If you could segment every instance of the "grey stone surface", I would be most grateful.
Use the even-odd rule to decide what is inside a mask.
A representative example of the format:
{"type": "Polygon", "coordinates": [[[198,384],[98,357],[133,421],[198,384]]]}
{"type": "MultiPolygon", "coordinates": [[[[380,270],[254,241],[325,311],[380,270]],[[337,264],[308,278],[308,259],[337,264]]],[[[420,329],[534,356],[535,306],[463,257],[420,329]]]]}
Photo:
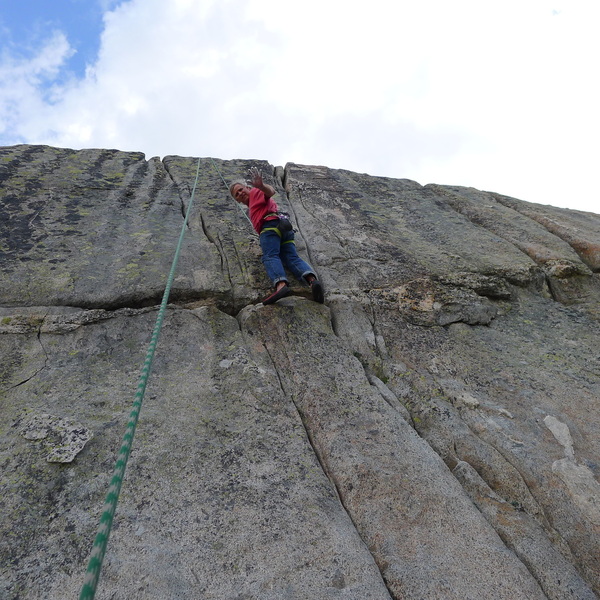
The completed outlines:
{"type": "Polygon", "coordinates": [[[470,188],[429,185],[428,187],[444,198],[452,207],[475,223],[505,239],[521,250],[544,270],[549,289],[553,297],[561,303],[580,305],[597,317],[600,313],[600,279],[597,274],[600,269],[600,250],[597,241],[600,237],[600,229],[592,214],[551,207],[542,207],[495,194],[483,192],[470,188]]]}
{"type": "MultiPolygon", "coordinates": [[[[210,306],[193,310],[171,309],[167,315],[135,443],[102,576],[101,598],[310,598],[390,598],[378,570],[315,457],[295,408],[281,391],[275,370],[256,363],[243,340],[236,320],[210,306]]],[[[17,343],[22,349],[21,357],[45,354],[45,365],[33,377],[11,389],[3,403],[2,487],[3,511],[1,542],[3,597],[77,598],[120,439],[133,398],[138,370],[156,311],[119,314],[89,322],[82,311],[69,314],[70,325],[81,319],[80,327],[56,327],[61,315],[49,315],[51,332],[0,336],[3,356],[17,354],[17,343]],[[88,423],[97,433],[71,466],[48,464],[45,451],[20,436],[22,415],[35,416],[50,408],[88,423]]]]}
{"type": "Polygon", "coordinates": [[[77,598],[183,219],[200,166],[192,210],[101,577],[97,598],[316,599],[593,599],[600,593],[600,358],[597,341],[600,333],[600,216],[538,205],[470,188],[430,185],[294,164],[276,168],[263,161],[175,157],[145,161],[143,155],[112,150],[75,151],[38,146],[0,148],[0,598],[77,598]],[[299,252],[315,267],[326,288],[326,305],[312,303],[307,289],[294,283],[294,295],[266,308],[256,302],[268,291],[257,238],[223,182],[244,178],[250,166],[258,166],[294,218],[299,252]],[[48,455],[63,445],[70,462],[48,462],[48,455]]]}
{"type": "Polygon", "coordinates": [[[494,493],[471,465],[462,461],[457,464],[453,472],[486,518],[494,527],[501,537],[542,584],[549,599],[573,598],[593,600],[596,596],[580,577],[573,565],[554,545],[542,527],[525,511],[520,510],[494,493]]]}
{"type": "Polygon", "coordinates": [[[319,309],[307,300],[287,299],[275,307],[243,310],[240,316],[244,331],[263,340],[264,352],[275,364],[282,380],[283,388],[296,405],[322,464],[336,486],[343,504],[375,558],[392,596],[396,598],[545,598],[544,594],[526,569],[504,545],[473,505],[441,459],[369,383],[359,362],[340,342],[332,331],[327,309],[319,309]]]}
{"type": "Polygon", "coordinates": [[[46,458],[48,462],[71,463],[84,446],[93,436],[92,432],[87,428],[76,422],[47,414],[36,414],[26,420],[21,429],[21,434],[26,440],[41,441],[48,452],[46,458]]]}
{"type": "MultiPolygon", "coordinates": [[[[7,306],[33,306],[56,305],[109,308],[151,305],[160,301],[181,228],[183,200],[162,162],[157,159],[145,160],[143,154],[106,150],[76,151],[38,146],[17,146],[0,149],[0,214],[2,270],[2,305],[7,306]]],[[[202,235],[185,237],[180,267],[173,289],[173,296],[181,299],[202,296],[210,289],[212,297],[224,294],[228,287],[222,276],[219,257],[212,244],[202,235]]],[[[180,190],[184,199],[187,190],[180,190]]]]}
{"type": "Polygon", "coordinates": [[[543,226],[550,232],[571,245],[584,262],[596,273],[600,271],[600,247],[599,243],[600,227],[597,214],[583,211],[571,210],[545,205],[534,204],[499,194],[494,194],[495,198],[501,203],[511,208],[543,226]]]}

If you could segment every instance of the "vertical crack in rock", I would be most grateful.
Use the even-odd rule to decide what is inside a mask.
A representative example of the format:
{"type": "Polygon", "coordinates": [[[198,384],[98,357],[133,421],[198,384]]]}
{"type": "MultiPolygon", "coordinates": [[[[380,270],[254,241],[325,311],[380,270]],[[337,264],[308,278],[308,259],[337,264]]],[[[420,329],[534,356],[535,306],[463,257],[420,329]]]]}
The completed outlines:
{"type": "MultiPolygon", "coordinates": [[[[574,566],[576,562],[571,544],[551,523],[551,519],[535,497],[520,466],[508,452],[493,440],[473,429],[456,410],[451,401],[447,399],[447,420],[451,412],[460,423],[454,421],[446,426],[453,433],[450,440],[453,456],[449,456],[435,436],[445,436],[439,425],[421,434],[430,446],[444,461],[461,484],[476,506],[510,550],[514,552],[543,588],[548,597],[558,600],[572,595],[560,595],[566,590],[579,589],[577,598],[594,598],[593,594],[574,566]],[[547,567],[548,561],[555,566],[551,569],[547,567]],[[478,441],[474,446],[469,439],[478,441]],[[563,590],[557,594],[556,590],[563,590]]],[[[413,406],[412,410],[417,420],[423,419],[425,414],[413,406]]],[[[564,444],[566,457],[561,464],[569,464],[569,444],[564,444]]]]}
{"type": "Polygon", "coordinates": [[[36,337],[38,343],[42,350],[44,354],[44,361],[43,365],[36,370],[32,375],[21,381],[3,390],[0,390],[0,393],[6,393],[27,383],[36,377],[47,367],[48,363],[48,354],[41,340],[41,332],[44,321],[47,315],[47,312],[40,320],[37,328],[36,337]]]}
{"type": "MultiPolygon", "coordinates": [[[[548,519],[542,507],[535,498],[523,474],[507,452],[482,432],[478,432],[464,419],[449,397],[444,393],[444,397],[432,398],[427,405],[421,399],[412,404],[409,411],[414,420],[420,422],[427,421],[433,414],[434,424],[419,428],[420,434],[447,465],[450,470],[454,469],[458,461],[467,462],[474,468],[485,483],[507,502],[514,506],[516,502],[520,508],[532,516],[545,529],[553,532],[548,519]],[[443,445],[446,432],[450,432],[450,442],[454,455],[449,455],[443,445]]],[[[444,385],[435,376],[429,375],[434,385],[444,391],[444,385]]],[[[420,392],[416,389],[413,394],[418,398],[420,392]]]]}
{"type": "MultiPolygon", "coordinates": [[[[503,449],[492,442],[481,437],[465,423],[471,434],[483,444],[491,448],[500,455],[512,471],[513,484],[517,492],[512,499],[504,497],[500,490],[494,491],[490,484],[481,472],[481,465],[477,468],[469,462],[468,457],[463,457],[463,453],[456,448],[459,464],[463,462],[468,464],[494,496],[514,510],[530,518],[532,523],[531,528],[537,527],[543,533],[548,544],[556,553],[567,558],[572,556],[570,545],[559,532],[555,530],[543,507],[536,499],[518,465],[514,463],[503,449]],[[528,495],[518,494],[519,488],[525,490],[528,495]]],[[[503,523],[491,520],[475,499],[471,487],[465,483],[465,477],[457,476],[458,480],[490,523],[512,551],[516,551],[514,542],[503,528],[503,523]]],[[[534,577],[539,580],[539,573],[531,565],[525,556],[517,552],[520,559],[531,572],[534,577]]],[[[456,477],[456,466],[452,470],[456,477]]],[[[524,526],[517,524],[517,528],[520,529],[524,526]]]]}
{"type": "MultiPolygon", "coordinates": [[[[535,499],[522,473],[496,445],[478,435],[467,423],[463,421],[465,428],[482,444],[495,450],[512,470],[514,483],[526,490],[530,498],[520,497],[520,502],[505,498],[492,490],[481,471],[469,462],[474,457],[470,454],[465,455],[454,438],[451,442],[453,451],[458,462],[449,460],[434,444],[417,432],[425,441],[444,461],[472,501],[475,507],[496,531],[508,550],[512,552],[539,584],[550,600],[561,600],[572,595],[574,589],[578,600],[592,600],[595,596],[573,565],[573,558],[569,546],[557,531],[553,529],[543,509],[535,499]],[[544,556],[541,560],[537,556],[543,548],[544,556]],[[547,568],[548,561],[552,564],[552,569],[547,568]],[[534,504],[532,512],[531,500],[534,504]]],[[[372,376],[367,373],[369,380],[376,385],[384,398],[392,408],[398,409],[386,396],[372,376]]],[[[412,424],[412,416],[405,417],[408,423],[412,424]]]]}
{"type": "Polygon", "coordinates": [[[314,451],[320,455],[324,470],[333,481],[345,509],[376,562],[388,589],[395,598],[412,597],[417,587],[425,597],[458,597],[470,587],[483,585],[480,578],[450,582],[455,579],[456,571],[452,561],[467,561],[473,566],[475,546],[490,544],[495,550],[482,558],[488,583],[483,586],[499,584],[496,572],[513,572],[520,583],[501,584],[529,590],[531,598],[541,598],[539,587],[522,563],[500,541],[439,457],[389,405],[382,396],[356,368],[357,362],[350,349],[325,328],[326,310],[293,300],[272,311],[273,327],[254,323],[263,330],[264,342],[272,351],[271,359],[281,370],[280,379],[294,387],[293,401],[310,435],[314,451]],[[462,551],[451,559],[445,554],[445,563],[436,560],[439,545],[459,545],[462,551]],[[301,352],[306,326],[316,340],[309,356],[301,352]],[[416,544],[433,559],[424,565],[410,549],[416,544]],[[479,541],[473,546],[460,541],[474,535],[479,541]],[[433,571],[437,574],[436,583],[431,578],[433,571]]]}
{"type": "MultiPolygon", "coordinates": [[[[227,289],[221,289],[217,292],[209,289],[204,293],[199,294],[199,299],[203,299],[214,294],[218,299],[218,305],[226,312],[231,315],[240,308],[235,305],[239,302],[236,296],[236,288],[234,278],[227,251],[225,247],[218,228],[211,229],[208,220],[209,213],[202,208],[202,199],[206,199],[205,194],[205,181],[199,176],[195,197],[195,205],[187,225],[190,234],[194,235],[198,229],[201,229],[205,239],[214,247],[218,256],[220,265],[220,271],[227,283],[227,289]]],[[[175,162],[163,161],[165,169],[174,185],[177,189],[182,202],[181,211],[184,220],[191,198],[192,189],[189,181],[194,181],[193,175],[182,175],[178,170],[181,166],[175,162]]],[[[237,255],[237,248],[233,245],[238,262],[242,264],[237,255]]]]}
{"type": "MultiPolygon", "coordinates": [[[[585,590],[585,584],[580,581],[576,570],[565,567],[565,562],[569,564],[569,549],[556,531],[551,526],[542,508],[535,499],[523,475],[510,459],[502,453],[500,448],[479,436],[457,413],[466,432],[479,442],[464,450],[459,445],[456,438],[450,440],[455,458],[451,461],[436,443],[432,443],[431,435],[424,435],[415,428],[411,414],[384,382],[373,373],[374,368],[381,372],[381,376],[387,379],[384,372],[389,359],[386,351],[378,340],[379,335],[375,308],[372,301],[363,310],[366,318],[363,327],[369,324],[372,332],[368,350],[364,349],[364,344],[357,343],[357,339],[362,339],[362,335],[351,335],[346,329],[342,320],[345,315],[339,313],[340,306],[334,301],[330,307],[332,330],[349,348],[358,359],[362,366],[369,381],[378,391],[387,404],[401,414],[405,421],[410,424],[419,436],[447,465],[452,470],[458,462],[471,461],[480,454],[479,467],[485,462],[485,451],[477,451],[477,446],[489,447],[491,451],[496,452],[496,457],[501,459],[506,468],[495,466],[503,471],[509,468],[512,478],[511,488],[521,491],[516,504],[514,494],[508,499],[497,498],[507,507],[518,513],[527,509],[523,514],[528,516],[538,529],[539,542],[570,575],[570,581],[585,590]],[[567,555],[566,562],[560,552],[565,550],[567,555]]],[[[499,523],[490,518],[475,501],[471,489],[458,477],[459,482],[474,503],[475,507],[498,533],[509,550],[515,553],[523,565],[540,584],[544,583],[543,588],[548,590],[548,584],[540,575],[540,562],[523,560],[524,556],[520,544],[518,533],[511,533],[509,527],[505,532],[499,523]],[[509,537],[517,535],[516,542],[509,537]]],[[[481,476],[473,469],[483,483],[486,469],[481,476]]],[[[438,384],[442,390],[443,384],[438,384]]],[[[436,381],[435,375],[431,378],[436,381]]]]}
{"type": "Polygon", "coordinates": [[[294,395],[287,392],[284,385],[280,372],[267,346],[263,343],[263,347],[269,357],[272,366],[277,376],[280,389],[285,395],[290,397],[293,404],[303,426],[307,439],[318,462],[322,470],[334,488],[339,499],[341,500],[340,496],[334,481],[327,469],[316,449],[313,437],[302,414],[294,400],[294,395]]]}
{"type": "MultiPolygon", "coordinates": [[[[297,194],[302,208],[318,223],[319,223],[322,229],[327,231],[331,237],[335,238],[339,244],[340,248],[344,248],[346,245],[343,239],[338,236],[334,230],[330,228],[327,224],[308,209],[302,197],[302,192],[299,186],[296,186],[295,190],[297,194]]],[[[286,190],[286,195],[288,203],[294,215],[300,233],[302,233],[296,211],[295,211],[293,203],[291,199],[290,192],[286,190]]],[[[307,244],[307,251],[311,260],[309,245],[307,244]]]]}
{"type": "MultiPolygon", "coordinates": [[[[229,260],[221,239],[218,233],[216,238],[211,235],[205,222],[204,215],[200,212],[200,220],[203,231],[206,237],[215,247],[219,255],[221,264],[221,271],[225,273],[229,284],[232,305],[235,307],[236,301],[235,292],[235,288],[229,264],[229,260]]],[[[238,261],[241,264],[239,257],[237,253],[237,249],[234,244],[233,246],[235,250],[238,261]]]]}
{"type": "MultiPolygon", "coordinates": [[[[308,423],[297,403],[293,392],[290,393],[286,392],[282,377],[267,345],[263,343],[263,347],[267,354],[275,372],[282,392],[290,397],[301,422],[306,435],[306,438],[324,474],[327,478],[331,485],[341,506],[352,524],[357,535],[362,542],[366,550],[372,556],[374,564],[377,566],[383,582],[387,589],[391,598],[395,597],[378,562],[372,552],[363,536],[352,515],[351,511],[349,511],[344,501],[343,496],[334,476],[330,472],[319,451],[308,423]]],[[[290,360],[288,355],[288,361],[290,360]]]]}
{"type": "Polygon", "coordinates": [[[385,343],[384,338],[379,332],[379,331],[375,309],[372,298],[368,295],[369,303],[369,311],[366,316],[371,324],[373,334],[374,350],[377,357],[383,365],[388,358],[387,352],[381,345],[385,343]]]}
{"type": "MultiPolygon", "coordinates": [[[[240,255],[238,247],[236,243],[233,243],[232,246],[235,254],[236,260],[240,270],[240,273],[244,273],[245,269],[245,263],[240,255]]],[[[232,288],[232,294],[233,292],[233,279],[230,274],[229,263],[227,263],[228,273],[229,280],[232,288]]]]}
{"type": "MultiPolygon", "coordinates": [[[[470,433],[480,441],[483,445],[488,446],[500,456],[509,468],[511,473],[511,477],[516,488],[516,494],[519,507],[527,512],[541,524],[544,528],[550,528],[550,524],[542,506],[538,503],[529,486],[524,475],[510,455],[501,447],[496,444],[491,440],[487,440],[476,432],[469,424],[463,421],[470,433]]],[[[510,499],[503,499],[510,502],[510,499]]]]}
{"type": "Polygon", "coordinates": [[[544,273],[544,277],[547,288],[551,297],[553,301],[558,302],[560,302],[560,299],[557,294],[552,283],[551,277],[546,273],[544,273]]]}
{"type": "MultiPolygon", "coordinates": [[[[206,237],[215,247],[220,257],[221,269],[226,268],[229,275],[229,270],[226,264],[227,260],[226,256],[223,250],[221,242],[217,243],[214,237],[211,235],[205,222],[204,215],[200,214],[200,221],[203,232],[206,237]]],[[[228,280],[231,280],[230,276],[228,280]]]]}
{"type": "Polygon", "coordinates": [[[593,471],[584,463],[576,459],[573,440],[568,425],[560,421],[552,415],[547,415],[544,419],[545,425],[552,433],[556,440],[564,449],[564,458],[553,462],[552,469],[565,484],[576,503],[585,514],[593,525],[600,526],[600,485],[595,479],[593,471]]]}
{"type": "Polygon", "coordinates": [[[469,462],[460,461],[452,471],[484,517],[496,531],[508,548],[515,553],[539,584],[550,600],[562,600],[566,598],[577,598],[577,600],[593,600],[597,598],[573,565],[573,556],[560,550],[550,538],[547,531],[527,513],[518,509],[497,495],[485,482],[469,462]],[[543,559],[539,560],[542,552],[543,559]]]}
{"type": "MultiPolygon", "coordinates": [[[[163,164],[164,169],[170,180],[177,190],[180,201],[180,209],[183,219],[185,219],[186,211],[186,204],[180,187],[173,176],[170,170],[168,163],[163,160],[161,162],[162,166],[163,164]]],[[[191,197],[191,190],[186,184],[188,200],[188,202],[191,197]]],[[[187,229],[190,229],[190,225],[188,221],[187,229]]]]}

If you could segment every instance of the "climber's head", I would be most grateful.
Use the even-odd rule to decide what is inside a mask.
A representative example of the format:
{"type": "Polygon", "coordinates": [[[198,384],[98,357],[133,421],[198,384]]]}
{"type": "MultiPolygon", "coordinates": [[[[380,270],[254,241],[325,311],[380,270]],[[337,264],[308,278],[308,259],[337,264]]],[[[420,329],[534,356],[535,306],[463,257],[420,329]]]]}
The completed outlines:
{"type": "Polygon", "coordinates": [[[240,182],[234,182],[230,187],[230,192],[233,198],[238,202],[247,206],[249,203],[250,187],[240,182]]]}

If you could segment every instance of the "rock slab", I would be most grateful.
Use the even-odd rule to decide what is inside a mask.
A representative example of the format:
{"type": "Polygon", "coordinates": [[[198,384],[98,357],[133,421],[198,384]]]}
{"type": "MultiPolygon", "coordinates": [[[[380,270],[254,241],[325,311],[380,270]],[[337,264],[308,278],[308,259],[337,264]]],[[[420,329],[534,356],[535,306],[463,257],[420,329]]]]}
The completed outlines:
{"type": "Polygon", "coordinates": [[[139,153],[18,146],[0,150],[0,598],[77,598],[179,234],[199,167],[195,196],[96,598],[317,599],[595,599],[600,592],[600,445],[599,264],[600,216],[532,204],[491,192],[377,177],[314,166],[273,167],[264,161],[171,157],[147,160],[139,153]],[[261,267],[259,241],[222,182],[243,178],[251,166],[260,168],[294,221],[298,251],[314,266],[326,288],[326,305],[314,304],[307,289],[294,282],[294,295],[266,308],[257,303],[270,287],[261,267]]]}

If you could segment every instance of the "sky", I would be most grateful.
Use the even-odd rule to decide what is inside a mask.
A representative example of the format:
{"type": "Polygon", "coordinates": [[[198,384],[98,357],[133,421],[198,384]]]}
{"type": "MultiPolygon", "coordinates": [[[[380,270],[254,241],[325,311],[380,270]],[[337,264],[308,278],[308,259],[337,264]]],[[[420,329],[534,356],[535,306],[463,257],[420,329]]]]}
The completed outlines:
{"type": "Polygon", "coordinates": [[[147,158],[169,155],[259,159],[283,166],[288,162],[317,165],[426,183],[474,187],[534,202],[600,213],[600,194],[595,179],[600,157],[600,86],[598,82],[600,3],[596,0],[401,0],[301,0],[0,0],[0,146],[28,143],[73,148],[109,148],[144,152],[147,158]]]}

